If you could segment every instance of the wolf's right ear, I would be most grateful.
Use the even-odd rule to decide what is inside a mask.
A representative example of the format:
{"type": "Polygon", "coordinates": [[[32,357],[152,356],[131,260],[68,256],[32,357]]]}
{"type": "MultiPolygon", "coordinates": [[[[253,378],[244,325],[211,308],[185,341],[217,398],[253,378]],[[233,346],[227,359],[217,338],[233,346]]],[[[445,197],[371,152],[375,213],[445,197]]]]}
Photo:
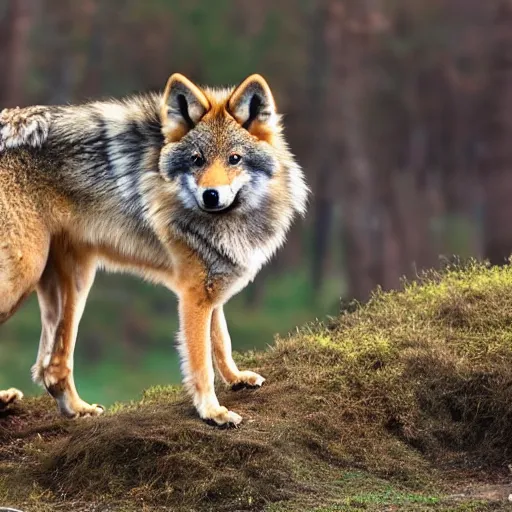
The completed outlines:
{"type": "Polygon", "coordinates": [[[179,73],[175,73],[168,80],[163,96],[161,106],[161,114],[162,130],[167,142],[174,142],[179,140],[198,123],[210,108],[210,104],[204,93],[188,79],[179,73]]]}

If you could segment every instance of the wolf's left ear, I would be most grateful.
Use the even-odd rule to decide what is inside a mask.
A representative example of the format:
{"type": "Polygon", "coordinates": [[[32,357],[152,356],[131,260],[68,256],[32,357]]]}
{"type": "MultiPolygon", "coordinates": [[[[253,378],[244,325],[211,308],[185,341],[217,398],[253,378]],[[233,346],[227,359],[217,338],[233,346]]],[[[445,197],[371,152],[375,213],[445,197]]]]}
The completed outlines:
{"type": "Polygon", "coordinates": [[[276,107],[274,99],[269,86],[263,77],[257,74],[254,74],[245,79],[233,92],[228,102],[228,109],[232,116],[246,129],[260,140],[269,140],[278,125],[279,116],[276,111],[276,107]]]}
{"type": "Polygon", "coordinates": [[[176,72],[169,78],[162,98],[161,109],[161,113],[162,131],[167,141],[171,142],[178,141],[200,121],[210,108],[209,102],[205,95],[200,89],[184,76],[176,72]]]}

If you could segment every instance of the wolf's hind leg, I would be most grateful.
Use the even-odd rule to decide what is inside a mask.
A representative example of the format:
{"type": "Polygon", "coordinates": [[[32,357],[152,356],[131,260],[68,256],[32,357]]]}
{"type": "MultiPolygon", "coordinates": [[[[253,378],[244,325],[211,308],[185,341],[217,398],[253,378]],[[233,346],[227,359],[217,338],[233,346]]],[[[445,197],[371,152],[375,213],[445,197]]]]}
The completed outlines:
{"type": "MultiPolygon", "coordinates": [[[[50,242],[50,236],[40,214],[33,206],[18,186],[10,184],[7,179],[7,188],[0,187],[0,325],[8,320],[17,310],[34,289],[42,274],[46,263],[50,242]]],[[[20,400],[23,396],[22,392],[14,388],[0,391],[0,410],[14,402],[20,400]]],[[[3,173],[0,167],[0,175],[3,173]]]]}
{"type": "Polygon", "coordinates": [[[0,390],[0,410],[3,409],[13,402],[21,400],[23,397],[23,393],[15,388],[11,388],[6,390],[0,390]]]}
{"type": "Polygon", "coordinates": [[[73,379],[73,356],[78,327],[89,291],[94,280],[96,268],[95,259],[87,251],[79,249],[71,245],[63,238],[52,240],[48,262],[37,288],[42,320],[42,330],[37,360],[32,369],[34,381],[43,385],[56,400],[61,413],[68,417],[98,415],[103,412],[103,408],[95,404],[91,405],[83,401],[78,394],[73,379]]]}
{"type": "Polygon", "coordinates": [[[232,357],[232,350],[231,341],[222,305],[213,310],[211,326],[211,335],[215,362],[218,370],[223,380],[235,390],[243,388],[257,388],[261,386],[265,380],[261,375],[251,371],[240,371],[232,357]]]}

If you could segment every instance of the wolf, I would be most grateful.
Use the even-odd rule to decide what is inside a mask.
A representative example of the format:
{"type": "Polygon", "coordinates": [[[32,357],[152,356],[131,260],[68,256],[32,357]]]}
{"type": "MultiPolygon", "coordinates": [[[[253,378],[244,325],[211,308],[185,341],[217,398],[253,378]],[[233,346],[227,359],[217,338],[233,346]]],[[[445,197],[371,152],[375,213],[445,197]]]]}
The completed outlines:
{"type": "MultiPolygon", "coordinates": [[[[178,297],[179,323],[178,345],[184,384],[201,419],[215,425],[237,426],[243,418],[219,404],[214,388],[214,364],[225,383],[234,387],[260,387],[265,379],[256,372],[239,370],[231,355],[231,343],[223,308],[227,301],[246,286],[282,244],[295,216],[305,213],[309,191],[302,170],[285,141],[281,117],[267,81],[260,75],[251,75],[236,87],[221,89],[198,86],[181,74],[172,74],[163,93],[138,95],[120,100],[97,101],[75,106],[41,106],[4,110],[0,116],[0,323],[7,320],[29,294],[36,290],[41,313],[42,329],[36,364],[32,367],[32,377],[55,399],[60,412],[68,417],[101,415],[104,407],[81,400],[73,380],[73,353],[79,324],[97,269],[130,272],[172,290],[178,297]]],[[[4,405],[22,397],[20,392],[12,388],[0,393],[0,402],[4,405]]]]}

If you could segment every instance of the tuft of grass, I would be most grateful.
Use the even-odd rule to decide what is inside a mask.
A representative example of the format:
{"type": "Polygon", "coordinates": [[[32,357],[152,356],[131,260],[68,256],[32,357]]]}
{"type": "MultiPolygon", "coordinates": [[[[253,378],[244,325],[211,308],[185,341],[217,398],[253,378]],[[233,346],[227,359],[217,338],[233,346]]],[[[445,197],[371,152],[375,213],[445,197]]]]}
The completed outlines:
{"type": "Polygon", "coordinates": [[[457,493],[470,479],[500,478],[512,455],[512,268],[470,264],[463,268],[450,267],[441,274],[431,273],[395,292],[376,292],[369,302],[326,322],[307,325],[286,338],[276,338],[276,344],[263,353],[237,354],[240,365],[258,370],[269,379],[261,390],[233,393],[219,388],[220,402],[243,415],[246,422],[237,430],[218,430],[201,423],[178,387],[151,388],[139,401],[113,407],[103,418],[80,421],[57,420],[46,399],[30,401],[4,413],[0,420],[0,503],[29,504],[36,511],[73,504],[74,510],[91,503],[121,510],[254,510],[418,510],[499,510],[507,504],[466,500],[455,502],[446,496],[457,493]]]}

